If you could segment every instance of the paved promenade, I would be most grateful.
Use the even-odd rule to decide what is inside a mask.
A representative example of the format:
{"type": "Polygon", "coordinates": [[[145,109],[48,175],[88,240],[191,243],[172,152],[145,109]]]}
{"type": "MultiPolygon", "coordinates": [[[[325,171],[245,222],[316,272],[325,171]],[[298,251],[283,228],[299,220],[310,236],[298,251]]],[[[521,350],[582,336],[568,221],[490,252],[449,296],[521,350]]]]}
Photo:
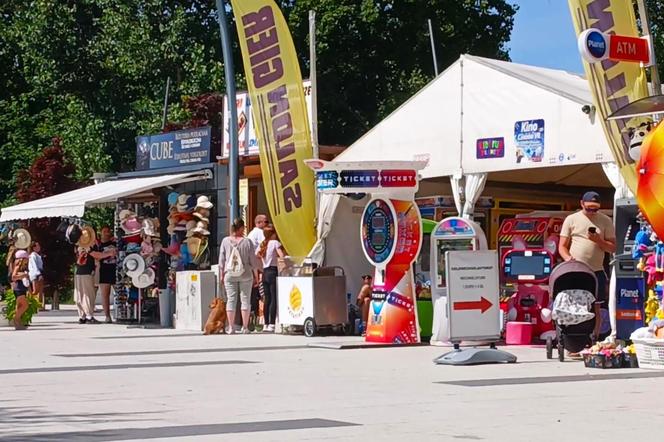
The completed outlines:
{"type": "Polygon", "coordinates": [[[326,441],[442,441],[473,440],[500,441],[595,441],[658,440],[657,424],[664,421],[664,407],[660,398],[664,390],[664,372],[639,370],[594,370],[584,368],[581,362],[546,361],[544,348],[506,348],[518,356],[519,364],[466,367],[435,366],[431,360],[447,350],[438,347],[382,348],[339,350],[312,348],[308,344],[348,342],[349,338],[264,335],[205,336],[176,330],[127,328],[123,325],[78,325],[72,311],[40,313],[33,327],[23,333],[0,327],[0,442],[43,441],[143,441],[147,440],[208,441],[326,441]]]}

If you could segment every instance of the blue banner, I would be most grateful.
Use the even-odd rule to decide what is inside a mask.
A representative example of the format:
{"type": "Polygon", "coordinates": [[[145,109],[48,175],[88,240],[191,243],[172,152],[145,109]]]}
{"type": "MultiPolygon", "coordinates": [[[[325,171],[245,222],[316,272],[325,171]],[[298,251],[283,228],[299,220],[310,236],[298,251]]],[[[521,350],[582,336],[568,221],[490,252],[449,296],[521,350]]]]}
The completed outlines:
{"type": "Polygon", "coordinates": [[[185,165],[206,164],[210,162],[210,148],[211,130],[209,126],[200,128],[188,129],[174,132],[137,137],[136,170],[142,170],[173,167],[185,165]]]}

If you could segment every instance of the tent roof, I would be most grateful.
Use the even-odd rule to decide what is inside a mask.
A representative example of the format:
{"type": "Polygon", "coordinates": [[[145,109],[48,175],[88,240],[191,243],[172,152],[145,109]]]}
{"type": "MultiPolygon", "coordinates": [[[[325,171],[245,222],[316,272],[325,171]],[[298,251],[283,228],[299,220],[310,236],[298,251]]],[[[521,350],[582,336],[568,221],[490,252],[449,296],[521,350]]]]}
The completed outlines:
{"type": "Polygon", "coordinates": [[[337,157],[337,161],[403,160],[418,154],[430,154],[430,166],[422,171],[422,177],[428,178],[466,173],[501,172],[557,166],[578,166],[612,161],[613,157],[606,143],[601,124],[593,116],[582,112],[582,106],[593,102],[587,82],[582,76],[564,71],[548,69],[473,56],[464,55],[442,73],[337,157]],[[517,124],[530,121],[544,122],[542,153],[535,159],[521,155],[524,147],[516,139],[517,124]],[[498,139],[503,143],[503,154],[488,158],[480,158],[477,153],[479,140],[498,139]]]}
{"type": "Polygon", "coordinates": [[[148,190],[173,184],[203,179],[208,176],[206,171],[193,171],[187,173],[175,174],[108,181],[52,196],[4,208],[0,216],[0,221],[7,221],[51,217],[82,217],[86,207],[111,203],[121,198],[139,194],[148,190]]]}
{"type": "Polygon", "coordinates": [[[545,89],[583,105],[593,103],[593,99],[586,80],[582,75],[561,70],[550,69],[503,61],[468,55],[464,55],[465,58],[535,86],[545,89]]]}

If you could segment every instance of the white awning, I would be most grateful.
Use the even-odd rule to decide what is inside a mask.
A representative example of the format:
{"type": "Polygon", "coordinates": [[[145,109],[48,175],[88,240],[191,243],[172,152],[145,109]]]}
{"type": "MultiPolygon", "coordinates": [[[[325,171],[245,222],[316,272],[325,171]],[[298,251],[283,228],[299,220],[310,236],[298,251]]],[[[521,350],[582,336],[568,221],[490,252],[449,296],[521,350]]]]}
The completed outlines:
{"type": "Polygon", "coordinates": [[[72,191],[33,201],[1,209],[0,221],[7,221],[51,217],[82,217],[86,207],[111,203],[121,198],[137,194],[151,189],[179,183],[204,179],[209,177],[208,171],[198,171],[185,173],[125,179],[111,180],[72,191]]]}

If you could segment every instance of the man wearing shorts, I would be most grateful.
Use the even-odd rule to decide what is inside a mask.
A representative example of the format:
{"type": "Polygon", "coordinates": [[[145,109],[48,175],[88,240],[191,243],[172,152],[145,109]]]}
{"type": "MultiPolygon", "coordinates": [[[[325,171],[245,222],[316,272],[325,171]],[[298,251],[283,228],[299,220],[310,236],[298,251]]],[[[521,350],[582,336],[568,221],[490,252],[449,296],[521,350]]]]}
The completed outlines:
{"type": "Polygon", "coordinates": [[[589,191],[584,194],[580,202],[582,209],[567,217],[563,223],[559,246],[559,253],[565,261],[575,260],[583,262],[589,266],[595,273],[598,282],[597,301],[595,305],[596,322],[594,334],[598,337],[601,323],[600,306],[605,303],[608,297],[608,279],[604,269],[604,261],[605,253],[615,253],[615,231],[612,220],[607,216],[599,212],[601,206],[599,194],[593,191],[589,191]]]}

